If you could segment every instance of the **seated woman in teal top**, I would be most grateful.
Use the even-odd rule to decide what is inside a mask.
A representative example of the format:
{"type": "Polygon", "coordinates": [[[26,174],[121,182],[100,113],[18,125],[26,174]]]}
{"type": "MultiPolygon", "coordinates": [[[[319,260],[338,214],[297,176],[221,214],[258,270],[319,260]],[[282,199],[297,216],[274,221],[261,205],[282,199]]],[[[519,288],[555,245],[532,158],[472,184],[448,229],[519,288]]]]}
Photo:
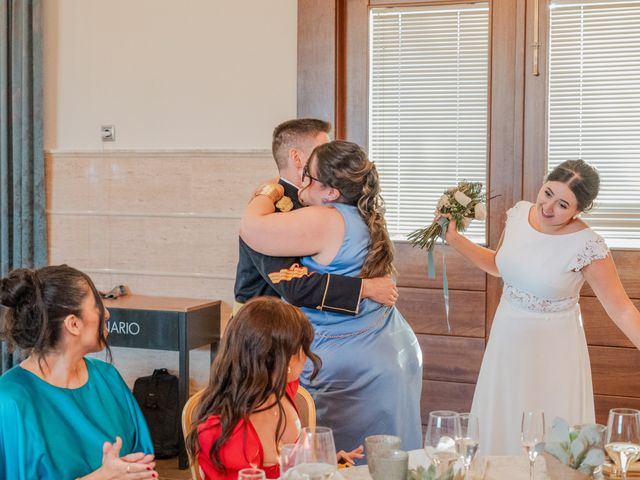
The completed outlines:
{"type": "Polygon", "coordinates": [[[108,314],[93,283],[87,275],[66,265],[45,267],[39,270],[17,269],[0,281],[0,304],[7,306],[2,337],[9,343],[30,353],[25,360],[0,377],[0,479],[23,480],[69,480],[79,478],[83,480],[128,480],[157,478],[150,435],[143,416],[129,389],[113,366],[97,359],[85,358],[86,354],[108,348],[106,341],[108,314]]]}

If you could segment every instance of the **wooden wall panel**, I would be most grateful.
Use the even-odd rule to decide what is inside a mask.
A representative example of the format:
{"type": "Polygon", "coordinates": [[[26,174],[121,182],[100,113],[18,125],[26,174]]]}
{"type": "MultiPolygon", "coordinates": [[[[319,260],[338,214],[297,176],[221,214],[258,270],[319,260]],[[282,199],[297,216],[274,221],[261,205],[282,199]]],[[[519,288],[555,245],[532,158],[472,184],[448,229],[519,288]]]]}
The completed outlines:
{"type": "Polygon", "coordinates": [[[472,401],[475,388],[475,384],[434,381],[424,380],[423,385],[421,403],[422,420],[423,424],[427,424],[429,412],[436,410],[451,410],[459,412],[470,412],[472,401]]]}
{"type": "MultiPolygon", "coordinates": [[[[599,346],[632,347],[634,346],[609,317],[600,303],[595,297],[581,297],[580,304],[587,341],[589,345],[599,346]]],[[[640,307],[640,300],[634,300],[635,307],[640,307]]]]}
{"type": "Polygon", "coordinates": [[[446,251],[446,265],[449,288],[453,290],[485,290],[486,282],[486,277],[485,273],[471,265],[465,258],[449,246],[437,246],[434,251],[434,257],[436,269],[436,278],[432,280],[427,278],[427,254],[425,250],[413,247],[408,242],[395,242],[396,253],[395,264],[398,274],[398,286],[403,287],[433,288],[442,289],[442,250],[446,251]]]}
{"type": "MultiPolygon", "coordinates": [[[[400,294],[397,305],[400,311],[416,333],[444,335],[448,335],[444,307],[443,290],[399,287],[400,294]]],[[[471,291],[451,290],[450,295],[450,321],[452,328],[451,334],[470,337],[485,337],[485,293],[480,291],[471,291]]]]}
{"type": "Polygon", "coordinates": [[[430,380],[469,383],[476,383],[484,350],[484,339],[457,337],[449,337],[425,335],[417,335],[423,354],[423,376],[425,380],[430,380]]]}
{"type": "Polygon", "coordinates": [[[298,0],[298,52],[297,75],[297,117],[313,117],[327,120],[335,124],[336,116],[336,0],[332,0],[319,2],[315,0],[298,0]]]}
{"type": "Polygon", "coordinates": [[[604,425],[607,425],[608,414],[610,409],[615,408],[627,408],[640,409],[640,398],[616,396],[595,395],[594,398],[595,402],[596,418],[597,423],[604,425]]]}
{"type": "Polygon", "coordinates": [[[358,144],[368,151],[368,138],[369,64],[369,12],[367,2],[362,0],[341,0],[346,3],[345,41],[343,47],[346,53],[344,69],[346,77],[339,80],[343,86],[345,106],[342,110],[346,117],[342,120],[344,138],[358,144]]]}
{"type": "MultiPolygon", "coordinates": [[[[495,249],[502,234],[506,210],[522,199],[523,169],[523,143],[524,121],[523,117],[524,101],[524,66],[525,0],[492,0],[490,15],[491,28],[489,115],[488,190],[492,196],[500,195],[489,202],[488,207],[489,216],[487,224],[489,246],[495,249]]],[[[491,323],[501,296],[501,280],[488,275],[487,282],[487,332],[490,332],[491,323]]]]}
{"type": "MultiPolygon", "coordinates": [[[[627,293],[630,298],[640,299],[640,275],[637,273],[640,272],[640,252],[629,250],[615,250],[611,252],[617,268],[620,279],[627,293]]],[[[595,294],[586,282],[581,292],[581,296],[594,296],[595,294]]]]}
{"type": "Polygon", "coordinates": [[[592,371],[594,394],[604,395],[640,397],[640,350],[624,348],[590,346],[589,351],[592,371]]]}

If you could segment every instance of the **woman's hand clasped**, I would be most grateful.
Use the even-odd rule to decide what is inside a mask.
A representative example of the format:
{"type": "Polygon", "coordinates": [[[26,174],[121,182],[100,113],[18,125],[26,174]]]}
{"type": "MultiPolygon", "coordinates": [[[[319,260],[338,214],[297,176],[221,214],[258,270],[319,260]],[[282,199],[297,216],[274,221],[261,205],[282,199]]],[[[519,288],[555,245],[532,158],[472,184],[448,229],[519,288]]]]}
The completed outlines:
{"type": "Polygon", "coordinates": [[[132,480],[157,479],[158,475],[154,469],[155,465],[154,456],[139,452],[120,457],[120,450],[122,446],[122,439],[116,436],[116,441],[112,444],[106,441],[103,446],[103,461],[102,466],[96,473],[100,474],[98,478],[106,480],[132,480]]]}

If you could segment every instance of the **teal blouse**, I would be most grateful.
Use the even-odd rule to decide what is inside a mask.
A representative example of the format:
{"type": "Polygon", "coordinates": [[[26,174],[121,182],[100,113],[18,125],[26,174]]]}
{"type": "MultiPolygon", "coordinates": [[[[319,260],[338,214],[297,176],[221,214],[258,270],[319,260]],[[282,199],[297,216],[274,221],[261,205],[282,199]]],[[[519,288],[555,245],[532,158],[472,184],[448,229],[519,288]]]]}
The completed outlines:
{"type": "Polygon", "coordinates": [[[153,453],[152,441],[144,418],[131,392],[115,368],[105,362],[91,358],[85,358],[88,371],[88,382],[78,389],[59,388],[48,383],[18,365],[0,377],[0,479],[23,480],[67,480],[86,475],[98,469],[102,463],[102,446],[105,441],[114,442],[117,435],[122,438],[123,444],[120,455],[137,452],[153,453]]]}

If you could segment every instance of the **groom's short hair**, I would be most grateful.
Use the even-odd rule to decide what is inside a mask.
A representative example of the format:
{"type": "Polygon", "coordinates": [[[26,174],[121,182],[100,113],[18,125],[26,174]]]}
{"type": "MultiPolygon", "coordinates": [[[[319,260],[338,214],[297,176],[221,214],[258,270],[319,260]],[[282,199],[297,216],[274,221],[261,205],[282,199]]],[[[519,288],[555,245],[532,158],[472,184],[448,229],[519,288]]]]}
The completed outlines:
{"type": "Polygon", "coordinates": [[[291,148],[300,148],[300,143],[311,137],[312,138],[321,133],[329,133],[331,129],[331,123],[319,119],[307,118],[290,120],[282,123],[275,128],[273,133],[272,148],[273,156],[279,170],[286,168],[288,160],[288,153],[291,148]]]}

